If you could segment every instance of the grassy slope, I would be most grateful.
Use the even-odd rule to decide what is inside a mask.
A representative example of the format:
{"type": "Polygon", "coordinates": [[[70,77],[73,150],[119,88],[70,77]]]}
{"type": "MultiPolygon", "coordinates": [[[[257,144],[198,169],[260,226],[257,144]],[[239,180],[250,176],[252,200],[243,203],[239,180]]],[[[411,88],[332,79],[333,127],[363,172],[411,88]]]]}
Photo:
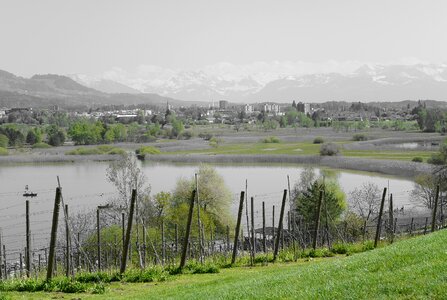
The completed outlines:
{"type": "MultiPolygon", "coordinates": [[[[433,234],[400,242],[380,249],[351,256],[287,264],[281,264],[252,268],[237,268],[222,270],[220,274],[192,275],[182,275],[168,282],[153,284],[114,284],[109,287],[107,293],[103,295],[63,295],[67,298],[98,299],[163,299],[167,298],[186,299],[280,299],[286,298],[305,299],[369,299],[373,298],[404,299],[447,299],[447,230],[433,234]]],[[[9,296],[27,299],[42,299],[62,296],[61,295],[38,293],[13,293],[9,296]]]]}

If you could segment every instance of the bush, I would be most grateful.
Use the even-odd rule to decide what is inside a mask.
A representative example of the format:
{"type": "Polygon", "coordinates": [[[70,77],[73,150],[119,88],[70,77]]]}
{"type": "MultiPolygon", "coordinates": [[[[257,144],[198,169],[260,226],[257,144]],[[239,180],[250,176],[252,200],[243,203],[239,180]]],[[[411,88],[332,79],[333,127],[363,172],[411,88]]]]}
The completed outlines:
{"type": "Polygon", "coordinates": [[[270,136],[268,137],[267,137],[261,140],[261,142],[266,143],[280,143],[280,139],[278,137],[274,136],[270,136]]]}
{"type": "Polygon", "coordinates": [[[360,134],[354,134],[353,139],[352,137],[353,141],[366,141],[368,139],[366,135],[364,134],[358,133],[360,134]]]}
{"type": "Polygon", "coordinates": [[[103,154],[114,155],[124,155],[126,151],[120,148],[107,145],[102,145],[95,148],[92,148],[80,147],[76,149],[68,151],[64,154],[69,155],[99,155],[103,154]]]}
{"type": "Polygon", "coordinates": [[[150,155],[159,154],[161,153],[159,149],[151,146],[143,146],[141,147],[134,152],[138,155],[144,155],[148,154],[150,155]]]}
{"type": "Polygon", "coordinates": [[[4,156],[8,155],[8,150],[2,147],[0,147],[0,156],[4,156]]]}
{"type": "Polygon", "coordinates": [[[444,164],[444,160],[442,156],[439,154],[435,154],[433,155],[429,158],[427,159],[427,163],[437,165],[442,165],[444,164]]]}
{"type": "Polygon", "coordinates": [[[51,148],[52,146],[48,144],[43,142],[38,142],[40,143],[36,143],[31,147],[33,148],[42,149],[51,148]]]}
{"type": "Polygon", "coordinates": [[[8,144],[9,144],[9,140],[7,136],[3,134],[0,134],[0,147],[3,148],[7,148],[8,144]]]}
{"type": "Polygon", "coordinates": [[[213,136],[209,141],[209,145],[214,148],[216,148],[222,143],[222,139],[218,138],[217,138],[213,136]]]}
{"type": "Polygon", "coordinates": [[[414,157],[412,160],[412,162],[416,162],[420,163],[423,162],[423,158],[421,157],[414,157]]]}
{"type": "Polygon", "coordinates": [[[339,146],[333,143],[325,143],[321,145],[320,150],[320,155],[323,156],[334,156],[338,154],[339,152],[339,146]]]}
{"type": "Polygon", "coordinates": [[[190,130],[186,130],[184,131],[179,135],[178,139],[188,140],[192,138],[194,135],[192,131],[190,130]]]}
{"type": "Polygon", "coordinates": [[[213,134],[209,133],[200,133],[198,136],[203,139],[207,141],[209,141],[213,136],[213,134]]]}
{"type": "Polygon", "coordinates": [[[322,144],[324,143],[324,139],[321,137],[317,137],[313,140],[313,144],[322,144]]]}

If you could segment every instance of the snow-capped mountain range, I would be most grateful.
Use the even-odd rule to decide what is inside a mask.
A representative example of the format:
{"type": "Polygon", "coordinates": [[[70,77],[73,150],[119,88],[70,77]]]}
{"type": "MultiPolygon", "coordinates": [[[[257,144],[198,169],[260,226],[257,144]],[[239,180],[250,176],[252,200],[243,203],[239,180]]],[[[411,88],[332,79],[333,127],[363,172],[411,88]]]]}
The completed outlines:
{"type": "Polygon", "coordinates": [[[234,102],[258,102],[263,101],[288,102],[292,100],[315,102],[333,101],[398,101],[410,99],[414,100],[423,99],[447,100],[447,64],[403,64],[395,65],[367,64],[361,65],[354,63],[342,66],[337,65],[327,68],[320,68],[323,72],[311,73],[306,73],[306,65],[274,64],[265,64],[261,63],[243,67],[223,63],[197,70],[189,71],[167,69],[154,66],[141,66],[133,73],[117,68],[113,69],[99,76],[68,75],[74,80],[83,85],[108,93],[153,93],[182,100],[195,101],[228,100],[234,102]]]}

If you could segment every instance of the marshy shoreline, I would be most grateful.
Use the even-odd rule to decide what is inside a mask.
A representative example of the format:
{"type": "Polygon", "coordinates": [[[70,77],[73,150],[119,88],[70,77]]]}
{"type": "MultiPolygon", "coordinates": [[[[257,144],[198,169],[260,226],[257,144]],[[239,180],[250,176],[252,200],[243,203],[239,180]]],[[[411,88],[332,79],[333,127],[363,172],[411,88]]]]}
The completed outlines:
{"type": "MultiPolygon", "coordinates": [[[[349,170],[371,172],[408,178],[413,178],[420,174],[432,172],[434,167],[430,164],[396,160],[391,160],[373,159],[353,157],[337,156],[303,155],[282,155],[278,154],[248,155],[236,154],[238,155],[220,154],[211,155],[209,154],[159,154],[155,155],[145,155],[145,161],[168,163],[188,163],[233,164],[266,164],[309,165],[349,170]]],[[[79,163],[91,161],[100,162],[114,161],[119,159],[120,155],[97,154],[91,155],[66,155],[64,150],[55,152],[49,151],[40,151],[23,154],[16,154],[0,157],[0,165],[23,164],[66,163],[79,163]]]]}

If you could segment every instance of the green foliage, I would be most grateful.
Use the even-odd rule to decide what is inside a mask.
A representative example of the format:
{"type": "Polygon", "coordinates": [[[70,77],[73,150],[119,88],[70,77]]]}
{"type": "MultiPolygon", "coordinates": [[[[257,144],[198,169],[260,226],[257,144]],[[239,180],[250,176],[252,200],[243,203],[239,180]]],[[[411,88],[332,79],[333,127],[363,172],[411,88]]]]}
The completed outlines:
{"type": "Polygon", "coordinates": [[[192,261],[188,261],[188,262],[185,266],[185,267],[182,271],[182,273],[191,274],[196,274],[215,273],[219,273],[219,269],[218,266],[213,263],[207,262],[203,264],[200,263],[194,260],[192,261]]]}
{"type": "Polygon", "coordinates": [[[25,137],[21,130],[16,125],[12,124],[8,125],[5,125],[0,127],[0,134],[4,135],[8,138],[9,144],[9,146],[14,147],[20,147],[24,144],[25,140],[25,137]]]}
{"type": "Polygon", "coordinates": [[[73,141],[74,141],[76,145],[84,145],[95,144],[99,143],[102,139],[103,134],[105,131],[104,125],[100,122],[93,122],[85,119],[74,122],[69,128],[68,133],[73,141]]]}
{"type": "Polygon", "coordinates": [[[281,142],[279,138],[275,136],[271,136],[264,138],[260,141],[263,143],[279,143],[281,142]]]}
{"type": "Polygon", "coordinates": [[[3,148],[7,148],[9,143],[9,140],[7,136],[3,134],[0,134],[0,147],[3,148]]]}
{"type": "Polygon", "coordinates": [[[313,140],[313,144],[322,144],[324,143],[324,139],[321,137],[317,137],[313,140]]]}
{"type": "Polygon", "coordinates": [[[309,128],[313,126],[313,120],[305,114],[302,112],[298,112],[297,115],[298,123],[299,123],[301,127],[309,128]]]}
{"type": "Polygon", "coordinates": [[[60,146],[64,144],[65,140],[65,133],[63,129],[58,127],[57,125],[52,125],[48,127],[46,131],[47,133],[48,144],[50,144],[52,146],[60,146]]]}
{"type": "Polygon", "coordinates": [[[105,155],[103,154],[112,155],[123,155],[126,153],[123,149],[116,147],[106,145],[102,145],[94,148],[80,147],[73,150],[68,151],[64,154],[69,155],[105,155]]]}
{"type": "Polygon", "coordinates": [[[212,136],[209,140],[209,145],[214,148],[218,148],[221,143],[222,143],[222,139],[218,138],[214,136],[212,136]]]}
{"type": "Polygon", "coordinates": [[[161,153],[159,149],[151,146],[143,146],[139,148],[135,151],[135,153],[141,155],[147,155],[145,154],[152,155],[159,154],[161,153]]]}
{"type": "Polygon", "coordinates": [[[26,143],[33,145],[42,141],[42,133],[40,129],[38,128],[30,128],[28,132],[26,138],[26,143]]]}
{"type": "MultiPolygon", "coordinates": [[[[221,232],[225,232],[225,228],[227,224],[231,224],[233,219],[232,217],[231,210],[232,195],[225,183],[223,178],[219,175],[215,169],[207,165],[200,165],[198,172],[197,170],[199,196],[201,208],[201,216],[205,219],[201,221],[207,226],[214,226],[221,232]],[[208,218],[210,223],[206,223],[208,218]]],[[[191,193],[194,188],[195,190],[195,181],[193,177],[189,180],[185,179],[181,179],[177,181],[173,194],[170,215],[174,217],[180,215],[182,216],[180,220],[184,220],[184,216],[186,216],[191,193]]]]}
{"type": "Polygon", "coordinates": [[[139,269],[130,269],[126,271],[123,275],[122,280],[125,282],[133,282],[131,283],[140,282],[159,282],[166,281],[169,276],[169,273],[165,271],[162,267],[151,267],[143,270],[139,269]]]}
{"type": "Polygon", "coordinates": [[[354,134],[352,140],[355,141],[364,141],[368,140],[367,136],[366,135],[361,133],[356,133],[358,134],[354,134]]]}
{"type": "Polygon", "coordinates": [[[323,192],[322,211],[320,218],[322,224],[326,223],[326,217],[329,223],[336,223],[347,206],[344,193],[336,182],[331,181],[327,182],[323,182],[322,180],[315,180],[307,189],[307,190],[299,194],[296,199],[297,212],[302,216],[305,222],[313,226],[317,211],[318,203],[320,195],[320,191],[323,192]]]}
{"type": "Polygon", "coordinates": [[[339,146],[333,143],[323,143],[320,148],[320,155],[323,156],[334,156],[338,154],[339,152],[339,146]]]}
{"type": "Polygon", "coordinates": [[[420,163],[423,162],[423,158],[421,157],[414,157],[412,160],[412,162],[416,162],[420,163]]]}
{"type": "Polygon", "coordinates": [[[0,147],[0,156],[4,156],[8,155],[8,150],[6,148],[0,147]]]}
{"type": "Polygon", "coordinates": [[[52,146],[48,144],[43,142],[38,142],[40,143],[35,143],[32,147],[32,148],[37,149],[44,149],[51,148],[52,146]]]}

